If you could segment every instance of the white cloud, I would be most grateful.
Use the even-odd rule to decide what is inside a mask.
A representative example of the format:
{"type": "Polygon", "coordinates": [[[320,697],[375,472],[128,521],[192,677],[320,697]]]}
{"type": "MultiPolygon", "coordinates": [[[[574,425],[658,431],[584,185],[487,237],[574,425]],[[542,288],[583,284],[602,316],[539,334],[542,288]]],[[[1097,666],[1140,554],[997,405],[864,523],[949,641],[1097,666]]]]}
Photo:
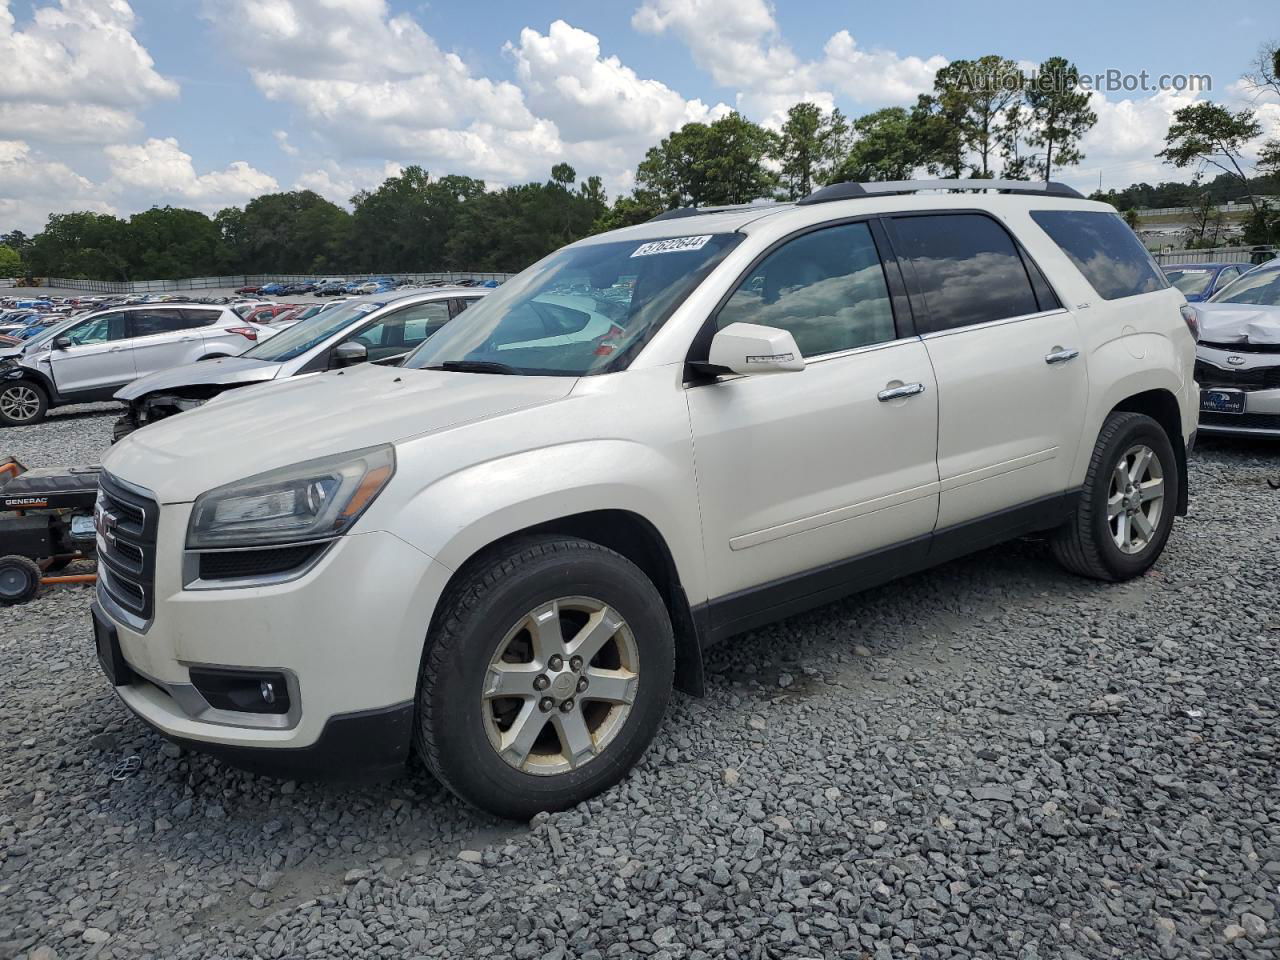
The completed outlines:
{"type": "Polygon", "coordinates": [[[114,184],[119,188],[133,188],[150,198],[147,206],[169,199],[191,204],[200,209],[212,211],[228,205],[242,203],[259,194],[278,189],[277,180],[242,161],[233,162],[223,170],[198,175],[190,155],[182,151],[176,138],[152,138],[140,145],[112,145],[105,150],[114,184]]]}
{"type": "Polygon", "coordinates": [[[288,131],[278,130],[273,131],[273,135],[281,151],[289,156],[296,156],[300,153],[299,149],[290,142],[288,131]]]}
{"type": "Polygon", "coordinates": [[[0,230],[20,229],[32,233],[43,227],[49,211],[66,212],[74,210],[88,210],[101,213],[114,213],[114,207],[104,199],[103,192],[99,187],[64,164],[46,157],[21,140],[0,140],[0,230]]]}
{"type": "Polygon", "coordinates": [[[354,157],[382,154],[410,159],[438,172],[462,172],[506,182],[544,174],[564,150],[554,123],[531,114],[517,85],[475,75],[457,54],[446,52],[407,14],[392,16],[384,0],[206,0],[213,21],[229,42],[229,50],[248,66],[254,82],[267,98],[296,107],[339,156],[354,157]]]}
{"type": "Polygon", "coordinates": [[[137,131],[135,109],[178,94],[178,85],[156,72],[151,56],[133,35],[135,16],[127,0],[57,0],[35,8],[30,22],[19,28],[9,0],[0,0],[0,63],[4,63],[4,81],[0,86],[0,128],[6,135],[53,143],[103,143],[137,131]]]}
{"type": "Polygon", "coordinates": [[[835,104],[837,94],[850,101],[878,106],[907,102],[931,88],[935,72],[948,62],[943,56],[900,56],[893,51],[861,49],[847,29],[829,37],[818,60],[802,60],[782,38],[772,8],[766,0],[644,0],[630,21],[637,30],[657,35],[672,34],[688,47],[696,63],[709,72],[717,84],[738,88],[737,105],[749,116],[776,127],[792,104],[808,99],[828,109],[835,104]]]}
{"type": "Polygon", "coordinates": [[[390,160],[380,166],[343,166],[331,161],[323,167],[307,171],[300,175],[294,185],[295,189],[310,190],[339,205],[348,206],[351,197],[363,190],[375,188],[388,178],[400,175],[404,169],[398,164],[390,160]]]}
{"type": "Polygon", "coordinates": [[[553,22],[545,36],[530,27],[521,31],[519,44],[508,43],[504,49],[515,59],[517,76],[533,110],[556,123],[560,136],[570,142],[597,141],[619,138],[626,140],[640,139],[649,145],[685,123],[711,120],[730,111],[723,103],[711,108],[698,99],[688,100],[658,80],[642,79],[616,56],[603,57],[597,36],[559,20],[553,22]]]}

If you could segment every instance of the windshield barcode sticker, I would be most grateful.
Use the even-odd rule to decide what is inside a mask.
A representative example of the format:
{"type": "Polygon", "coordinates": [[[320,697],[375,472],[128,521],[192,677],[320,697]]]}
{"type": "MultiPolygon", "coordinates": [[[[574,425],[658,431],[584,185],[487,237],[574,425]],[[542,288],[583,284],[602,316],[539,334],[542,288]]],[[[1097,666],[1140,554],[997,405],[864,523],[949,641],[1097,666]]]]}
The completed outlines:
{"type": "Polygon", "coordinates": [[[704,235],[667,239],[643,244],[630,255],[632,258],[659,254],[697,250],[701,248],[711,239],[711,235],[704,235]]]}

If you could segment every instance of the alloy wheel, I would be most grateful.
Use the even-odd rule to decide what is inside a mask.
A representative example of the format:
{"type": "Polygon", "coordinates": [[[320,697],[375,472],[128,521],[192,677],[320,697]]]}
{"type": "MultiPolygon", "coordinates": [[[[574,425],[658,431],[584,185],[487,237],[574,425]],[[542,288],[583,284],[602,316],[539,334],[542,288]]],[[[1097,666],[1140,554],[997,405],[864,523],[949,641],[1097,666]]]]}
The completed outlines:
{"type": "Polygon", "coordinates": [[[40,401],[38,396],[32,388],[20,384],[6,388],[0,395],[0,413],[15,422],[25,421],[33,418],[39,413],[40,401]]]}
{"type": "Polygon", "coordinates": [[[527,774],[554,775],[578,769],[602,754],[624,726],[635,701],[639,677],[638,647],[628,624],[610,605],[588,597],[565,597],[545,603],[525,614],[500,641],[487,669],[482,694],[483,722],[490,744],[506,763],[527,774]]]}
{"type": "Polygon", "coordinates": [[[1125,554],[1132,555],[1145,550],[1158,531],[1164,507],[1165,487],[1163,468],[1160,460],[1149,446],[1141,444],[1133,446],[1117,461],[1112,474],[1109,491],[1107,513],[1111,535],[1117,547],[1125,554]]]}

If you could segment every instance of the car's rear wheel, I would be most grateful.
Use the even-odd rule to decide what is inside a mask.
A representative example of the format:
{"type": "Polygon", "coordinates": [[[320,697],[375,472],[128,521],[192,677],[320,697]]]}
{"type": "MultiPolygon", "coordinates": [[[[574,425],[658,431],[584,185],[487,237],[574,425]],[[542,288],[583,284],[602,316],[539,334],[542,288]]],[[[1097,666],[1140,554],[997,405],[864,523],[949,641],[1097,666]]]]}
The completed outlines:
{"type": "Polygon", "coordinates": [[[1074,518],[1057,531],[1051,542],[1056,557],[1068,570],[1091,578],[1114,581],[1132,578],[1148,570],[1161,554],[1172,528],[1179,492],[1179,473],[1172,443],[1158,422],[1137,412],[1112,413],[1105,422],[1094,449],[1074,518]]]}
{"type": "Polygon", "coordinates": [[[448,593],[434,620],[421,672],[416,730],[419,753],[437,777],[464,800],[498,815],[524,819],[539,811],[568,808],[617,783],[638,760],[654,737],[670,696],[674,666],[674,639],[670,620],[657,589],[636,566],[617,553],[590,542],[562,537],[524,540],[478,561],[448,593]]]}
{"type": "Polygon", "coordinates": [[[26,602],[35,597],[39,590],[42,574],[38,564],[24,556],[11,555],[0,557],[0,605],[12,605],[26,602]]]}
{"type": "Polygon", "coordinates": [[[0,423],[9,426],[25,426],[42,422],[48,409],[48,396],[38,384],[25,380],[10,381],[0,387],[0,423]]]}

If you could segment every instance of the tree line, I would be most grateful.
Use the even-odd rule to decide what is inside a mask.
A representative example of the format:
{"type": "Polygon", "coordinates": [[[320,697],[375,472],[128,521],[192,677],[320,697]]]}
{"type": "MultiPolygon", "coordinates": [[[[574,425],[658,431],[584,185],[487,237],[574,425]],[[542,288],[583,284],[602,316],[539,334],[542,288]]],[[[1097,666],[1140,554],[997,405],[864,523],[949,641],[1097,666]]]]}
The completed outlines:
{"type": "MultiPolygon", "coordinates": [[[[548,180],[489,190],[482,180],[456,175],[433,177],[415,165],[350,199],[350,211],[306,189],[268,194],[210,216],[189,209],[158,207],[126,218],[83,212],[50,215],[44,230],[30,238],[17,231],[0,236],[0,272],[113,280],[153,279],[247,273],[346,273],[469,270],[517,271],[563,244],[591,233],[641,222],[672,206],[744,203],[763,198],[796,199],[827,183],[908,179],[921,173],[948,178],[1048,179],[1085,159],[1079,144],[1097,121],[1075,65],[1060,56],[1047,59],[1029,76],[1011,59],[993,55],[949,63],[911,107],[888,107],[854,118],[807,101],[793,105],[776,131],[735,112],[709,123],[687,123],[647,151],[636,170],[634,190],[609,200],[598,175],[582,179],[568,163],[555,165],[548,180]]],[[[1161,158],[1176,168],[1199,166],[1192,185],[1139,185],[1101,196],[1123,209],[1155,205],[1186,205],[1207,190],[1224,196],[1246,190],[1253,205],[1257,236],[1276,228],[1275,217],[1254,199],[1262,190],[1242,167],[1241,149],[1261,129],[1254,115],[1199,102],[1176,113],[1161,158]],[[1218,179],[1201,184],[1203,170],[1221,167],[1218,179]],[[1177,194],[1182,203],[1157,202],[1177,194]]],[[[1280,63],[1273,48],[1261,54],[1252,79],[1259,91],[1280,90],[1280,63]]],[[[1280,148],[1272,143],[1256,173],[1280,172],[1280,148]]]]}

